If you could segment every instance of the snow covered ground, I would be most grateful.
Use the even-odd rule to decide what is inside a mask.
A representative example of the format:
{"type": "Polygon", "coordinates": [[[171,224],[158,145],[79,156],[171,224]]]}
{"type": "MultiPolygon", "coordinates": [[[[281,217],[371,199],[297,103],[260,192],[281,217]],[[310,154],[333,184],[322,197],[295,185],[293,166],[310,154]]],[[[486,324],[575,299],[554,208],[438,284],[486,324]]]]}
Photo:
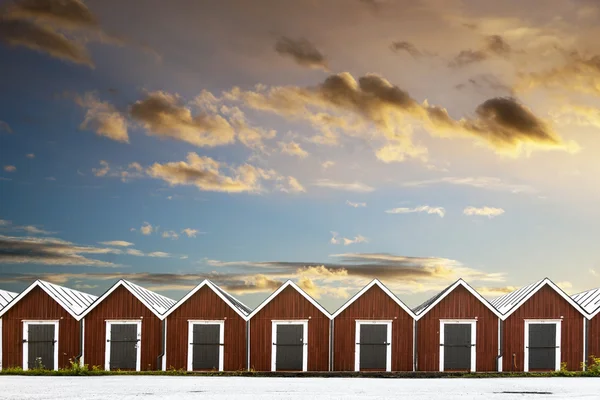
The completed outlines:
{"type": "Polygon", "coordinates": [[[487,399],[494,400],[517,399],[599,399],[600,380],[596,378],[544,378],[462,379],[392,379],[370,378],[260,378],[256,377],[146,376],[65,377],[0,376],[0,399],[84,399],[171,399],[175,400],[194,399],[270,400],[278,399],[311,400],[325,399],[329,400],[376,399],[450,399],[487,399]]]}

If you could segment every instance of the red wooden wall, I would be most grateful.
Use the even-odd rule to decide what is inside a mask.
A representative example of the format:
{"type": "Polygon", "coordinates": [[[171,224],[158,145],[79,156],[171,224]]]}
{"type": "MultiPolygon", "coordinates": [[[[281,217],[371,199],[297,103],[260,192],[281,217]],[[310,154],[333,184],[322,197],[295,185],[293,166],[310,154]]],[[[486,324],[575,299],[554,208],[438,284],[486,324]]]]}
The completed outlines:
{"type": "Polygon", "coordinates": [[[79,323],[60,305],[41,288],[36,287],[7,311],[2,317],[2,332],[3,336],[2,345],[3,368],[19,367],[23,366],[22,352],[23,348],[23,320],[59,320],[58,357],[58,368],[65,368],[70,365],[69,360],[78,356],[80,349],[80,332],[79,323]]]}
{"type": "Polygon", "coordinates": [[[141,349],[141,370],[155,370],[161,367],[157,365],[157,358],[162,350],[162,334],[161,321],[142,303],[124,287],[120,286],[85,316],[84,363],[90,366],[97,366],[104,369],[105,361],[106,329],[106,320],[126,320],[131,319],[142,320],[141,349]]]}
{"type": "Polygon", "coordinates": [[[334,342],[333,371],[354,371],[355,367],[356,320],[392,320],[392,354],[391,367],[392,371],[413,371],[413,318],[404,310],[378,286],[374,285],[334,319],[334,342]]]}
{"type": "Polygon", "coordinates": [[[308,371],[328,371],[329,359],[329,335],[330,319],[320,311],[291,286],[288,286],[250,320],[250,367],[258,371],[271,371],[272,331],[272,320],[309,319],[308,326],[308,371]]]}
{"type": "Polygon", "coordinates": [[[498,354],[498,317],[464,287],[459,285],[417,322],[417,367],[419,371],[439,371],[440,337],[440,319],[477,319],[476,328],[476,371],[497,371],[496,359],[498,354]]]}
{"type": "Polygon", "coordinates": [[[590,358],[592,357],[600,358],[600,314],[598,314],[588,322],[588,348],[587,355],[588,353],[588,358],[587,362],[590,363],[591,362],[590,358]]]}
{"type": "Polygon", "coordinates": [[[583,360],[583,315],[550,287],[546,285],[542,288],[505,320],[503,330],[504,345],[503,358],[503,371],[524,371],[524,319],[559,319],[563,316],[561,334],[561,362],[567,362],[567,370],[581,370],[581,364],[583,360]],[[513,353],[516,357],[513,363],[513,353]]]}
{"type": "Polygon", "coordinates": [[[188,337],[188,320],[224,320],[224,371],[232,371],[246,369],[247,352],[246,347],[246,321],[242,318],[208,286],[204,286],[183,303],[167,317],[167,368],[187,369],[188,337]]]}

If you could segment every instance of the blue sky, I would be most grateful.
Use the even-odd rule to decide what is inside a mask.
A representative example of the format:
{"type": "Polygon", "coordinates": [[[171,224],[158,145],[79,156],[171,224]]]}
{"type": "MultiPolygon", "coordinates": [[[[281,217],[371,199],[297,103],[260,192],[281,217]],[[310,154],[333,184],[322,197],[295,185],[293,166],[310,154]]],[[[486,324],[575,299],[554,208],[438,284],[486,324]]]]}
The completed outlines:
{"type": "Polygon", "coordinates": [[[251,7],[234,0],[215,3],[69,0],[68,7],[52,7],[52,0],[16,0],[5,3],[0,11],[0,266],[0,288],[19,291],[37,277],[99,295],[121,276],[177,299],[207,277],[253,306],[290,278],[332,310],[373,278],[379,278],[410,305],[415,305],[461,277],[490,298],[547,276],[572,293],[600,285],[597,223],[599,199],[600,66],[596,19],[600,11],[591,1],[478,2],[463,0],[293,2],[259,1],[251,7]]]}

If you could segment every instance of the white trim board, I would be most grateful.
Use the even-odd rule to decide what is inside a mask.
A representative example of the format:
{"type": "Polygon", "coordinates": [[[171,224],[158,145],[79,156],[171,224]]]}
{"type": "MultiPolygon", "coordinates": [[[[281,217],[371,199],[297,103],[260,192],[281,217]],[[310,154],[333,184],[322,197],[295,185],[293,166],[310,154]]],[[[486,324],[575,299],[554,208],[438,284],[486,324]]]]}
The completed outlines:
{"type": "Polygon", "coordinates": [[[80,318],[84,317],[88,314],[99,304],[103,301],[115,291],[118,287],[122,286],[125,288],[137,299],[157,317],[161,320],[163,320],[165,314],[161,314],[150,304],[129,287],[125,280],[121,279],[105,292],[102,296],[95,300],[93,304],[88,307],[81,315],[80,318]]]}
{"type": "Polygon", "coordinates": [[[308,319],[303,320],[299,319],[297,320],[272,320],[272,337],[271,366],[271,371],[277,371],[276,366],[276,362],[277,346],[276,342],[277,332],[277,327],[280,325],[303,325],[303,362],[302,371],[305,372],[307,371],[308,351],[308,319]]]}
{"type": "Polygon", "coordinates": [[[561,363],[561,337],[562,319],[524,319],[524,372],[529,372],[529,324],[556,324],[556,335],[555,342],[556,340],[555,367],[555,371],[559,371],[561,363]]]}
{"type": "Polygon", "coordinates": [[[458,279],[455,283],[450,286],[443,291],[444,293],[428,306],[416,315],[415,318],[418,321],[459,286],[463,287],[475,297],[491,311],[495,315],[501,319],[502,315],[496,308],[492,306],[490,302],[483,297],[474,289],[469,285],[462,279],[458,279]]]}
{"type": "Polygon", "coordinates": [[[247,318],[250,319],[252,318],[261,310],[275,298],[285,289],[290,286],[293,288],[306,299],[314,306],[324,315],[331,320],[332,318],[331,314],[310,296],[294,283],[290,280],[288,280],[274,292],[264,301],[255,309],[249,314],[247,318]]]}
{"type": "Polygon", "coordinates": [[[137,339],[138,341],[136,347],[136,371],[141,371],[141,355],[142,333],[142,320],[130,319],[132,320],[106,320],[105,329],[106,346],[105,347],[105,370],[109,371],[110,369],[111,331],[111,326],[114,325],[121,325],[119,324],[130,325],[135,324],[137,327],[137,339]]]}
{"type": "Polygon", "coordinates": [[[248,315],[244,314],[240,309],[231,303],[220,291],[220,290],[215,287],[215,284],[208,280],[205,280],[195,287],[181,299],[163,315],[163,319],[169,316],[169,315],[183,304],[202,288],[205,286],[209,287],[214,293],[218,296],[244,320],[247,321],[248,315]]]}
{"type": "Polygon", "coordinates": [[[58,370],[59,342],[59,320],[23,320],[22,323],[23,323],[22,364],[22,369],[25,371],[29,369],[28,364],[29,339],[28,330],[28,325],[54,325],[54,361],[53,370],[58,370]]]}
{"type": "Polygon", "coordinates": [[[392,346],[392,320],[356,320],[355,325],[355,371],[360,371],[360,330],[363,325],[386,325],[387,329],[386,336],[387,343],[386,354],[386,372],[391,372],[392,346]]]}
{"type": "Polygon", "coordinates": [[[193,371],[193,329],[194,325],[219,325],[219,366],[218,371],[224,371],[224,336],[225,320],[188,320],[188,335],[187,364],[187,371],[193,371]]]}
{"type": "Polygon", "coordinates": [[[444,363],[445,350],[444,343],[445,325],[458,324],[471,324],[471,356],[470,363],[471,365],[470,372],[476,372],[476,350],[477,344],[476,335],[477,319],[440,319],[440,339],[439,370],[441,372],[445,372],[444,363]]]}
{"type": "Polygon", "coordinates": [[[412,310],[407,306],[395,295],[384,285],[377,279],[374,279],[367,285],[352,297],[336,311],[332,314],[331,318],[335,318],[338,316],[346,309],[357,300],[370,289],[374,286],[379,287],[385,293],[397,304],[415,320],[416,316],[412,310]]]}
{"type": "Polygon", "coordinates": [[[546,285],[547,285],[551,288],[570,304],[572,306],[582,315],[587,318],[590,316],[582,309],[580,305],[569,296],[561,289],[548,278],[544,278],[538,285],[535,289],[532,290],[509,310],[500,317],[505,320],[524,304],[539,291],[546,285]]]}

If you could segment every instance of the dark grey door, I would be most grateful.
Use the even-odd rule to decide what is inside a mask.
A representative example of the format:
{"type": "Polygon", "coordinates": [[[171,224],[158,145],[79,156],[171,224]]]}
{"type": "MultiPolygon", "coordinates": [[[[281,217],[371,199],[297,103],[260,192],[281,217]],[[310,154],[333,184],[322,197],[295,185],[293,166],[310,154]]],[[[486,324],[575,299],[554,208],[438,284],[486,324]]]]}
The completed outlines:
{"type": "Polygon", "coordinates": [[[222,343],[220,343],[220,330],[221,326],[218,324],[193,324],[193,331],[192,354],[192,370],[219,370],[219,360],[222,343]]]}
{"type": "Polygon", "coordinates": [[[529,370],[554,370],[556,366],[556,350],[557,346],[556,339],[556,324],[529,324],[529,341],[528,345],[529,355],[529,370]]]}
{"type": "Polygon", "coordinates": [[[444,341],[443,345],[444,357],[444,371],[467,371],[471,370],[471,353],[473,345],[471,339],[471,324],[452,324],[446,323],[444,326],[444,341]]]}
{"type": "Polygon", "coordinates": [[[55,348],[58,344],[55,338],[55,324],[28,324],[28,337],[27,341],[28,351],[28,369],[37,369],[41,368],[48,369],[54,369],[55,359],[55,348]]]}
{"type": "Polygon", "coordinates": [[[274,344],[276,345],[276,359],[275,361],[276,371],[303,371],[303,360],[305,343],[303,339],[304,333],[304,326],[301,324],[290,324],[288,325],[277,325],[276,340],[274,344]]]}
{"type": "Polygon", "coordinates": [[[138,339],[137,324],[110,324],[110,370],[136,370],[137,362],[137,353],[138,339]]]}
{"type": "Polygon", "coordinates": [[[387,334],[388,325],[376,324],[371,325],[361,324],[360,327],[360,335],[359,342],[360,354],[359,362],[360,370],[381,370],[385,371],[387,366],[387,353],[389,345],[387,341],[387,334]]]}

